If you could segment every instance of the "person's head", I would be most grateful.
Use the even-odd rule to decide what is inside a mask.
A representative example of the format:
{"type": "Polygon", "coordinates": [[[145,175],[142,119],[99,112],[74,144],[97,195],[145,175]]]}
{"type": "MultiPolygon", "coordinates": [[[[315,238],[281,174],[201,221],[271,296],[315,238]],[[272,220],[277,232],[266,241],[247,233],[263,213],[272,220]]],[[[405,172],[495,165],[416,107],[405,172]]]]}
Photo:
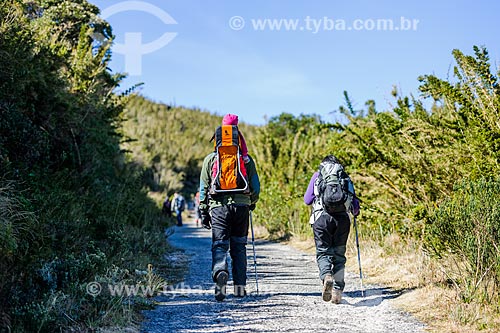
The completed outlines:
{"type": "Polygon", "coordinates": [[[222,121],[222,125],[238,125],[238,116],[233,114],[227,114],[223,117],[222,121]]]}
{"type": "Polygon", "coordinates": [[[340,164],[340,161],[333,155],[328,155],[322,160],[321,164],[326,163],[336,163],[340,164]]]}

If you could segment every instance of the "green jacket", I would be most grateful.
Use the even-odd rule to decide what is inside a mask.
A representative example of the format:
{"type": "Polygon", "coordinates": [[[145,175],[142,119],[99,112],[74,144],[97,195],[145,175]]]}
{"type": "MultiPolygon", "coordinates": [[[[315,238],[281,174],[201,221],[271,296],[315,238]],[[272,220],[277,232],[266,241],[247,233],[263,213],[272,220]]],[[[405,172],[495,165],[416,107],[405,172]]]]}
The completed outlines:
{"type": "Polygon", "coordinates": [[[224,205],[233,204],[238,204],[247,205],[254,204],[258,201],[260,192],[260,184],[254,161],[249,155],[250,161],[245,164],[249,184],[250,194],[219,194],[213,197],[209,195],[210,187],[212,183],[212,170],[216,157],[216,153],[213,152],[206,156],[204,160],[200,177],[200,209],[205,210],[224,205]]]}

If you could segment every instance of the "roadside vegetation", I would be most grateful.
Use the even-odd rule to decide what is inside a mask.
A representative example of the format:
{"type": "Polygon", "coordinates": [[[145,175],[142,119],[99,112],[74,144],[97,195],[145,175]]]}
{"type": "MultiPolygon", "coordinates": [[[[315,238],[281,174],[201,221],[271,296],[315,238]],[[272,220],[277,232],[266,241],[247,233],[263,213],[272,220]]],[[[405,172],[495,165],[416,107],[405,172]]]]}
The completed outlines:
{"type": "Polygon", "coordinates": [[[145,298],[110,296],[106,286],[118,283],[145,284],[169,267],[163,256],[169,250],[163,233],[168,221],[161,218],[158,206],[148,196],[142,181],[145,169],[140,163],[132,163],[119,144],[125,139],[120,133],[120,119],[127,96],[113,93],[123,76],[111,73],[107,68],[110,60],[109,41],[113,38],[110,26],[98,18],[98,8],[84,1],[54,1],[48,0],[27,2],[8,0],[0,3],[0,332],[19,332],[91,331],[100,327],[133,326],[139,319],[138,310],[151,305],[145,298]],[[98,282],[102,288],[101,295],[92,295],[86,287],[92,282],[98,282]],[[96,33],[103,39],[95,40],[96,33]]]}

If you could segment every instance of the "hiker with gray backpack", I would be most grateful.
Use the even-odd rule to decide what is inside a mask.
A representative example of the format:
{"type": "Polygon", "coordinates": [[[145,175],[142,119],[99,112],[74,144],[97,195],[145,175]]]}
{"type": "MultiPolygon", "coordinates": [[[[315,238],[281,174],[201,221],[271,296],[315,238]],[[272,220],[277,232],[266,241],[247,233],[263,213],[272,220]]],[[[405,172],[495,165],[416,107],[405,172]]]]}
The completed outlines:
{"type": "Polygon", "coordinates": [[[246,248],[250,214],[259,198],[260,188],[259,179],[253,159],[248,154],[246,144],[237,126],[239,118],[235,115],[229,114],[223,117],[222,125],[217,128],[213,137],[214,143],[214,151],[207,155],[204,160],[200,177],[200,209],[202,226],[212,230],[212,278],[215,283],[215,299],[222,302],[226,296],[226,287],[229,277],[227,258],[228,250],[232,261],[232,274],[234,285],[234,294],[237,298],[246,296],[247,264],[246,248]]]}
{"type": "Polygon", "coordinates": [[[304,202],[308,205],[312,205],[310,220],[313,230],[316,249],[316,258],[319,269],[320,278],[323,284],[322,297],[324,301],[331,301],[337,304],[341,302],[343,290],[345,286],[344,277],[346,245],[350,229],[349,210],[356,217],[360,211],[359,202],[355,195],[353,183],[345,171],[341,163],[332,155],[327,155],[320,164],[319,171],[314,173],[310,180],[309,185],[304,196],[304,202]]]}

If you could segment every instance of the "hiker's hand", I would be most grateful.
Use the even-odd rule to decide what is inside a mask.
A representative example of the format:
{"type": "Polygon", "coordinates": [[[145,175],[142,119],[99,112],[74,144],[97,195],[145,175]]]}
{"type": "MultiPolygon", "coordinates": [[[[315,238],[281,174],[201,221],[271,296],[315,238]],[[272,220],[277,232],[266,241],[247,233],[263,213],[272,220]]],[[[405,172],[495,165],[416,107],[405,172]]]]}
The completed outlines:
{"type": "Polygon", "coordinates": [[[202,210],[201,213],[201,223],[203,227],[209,230],[211,229],[211,217],[208,211],[206,210],[202,210]]]}
{"type": "Polygon", "coordinates": [[[250,205],[249,206],[249,210],[251,211],[255,210],[256,206],[256,204],[254,203],[250,205]]]}
{"type": "Polygon", "coordinates": [[[354,198],[351,204],[351,210],[352,214],[356,217],[359,215],[360,211],[360,206],[359,201],[355,198],[354,198]]]}
{"type": "Polygon", "coordinates": [[[356,217],[358,216],[360,212],[359,207],[358,209],[354,209],[353,207],[352,212],[355,217],[356,217]]]}

